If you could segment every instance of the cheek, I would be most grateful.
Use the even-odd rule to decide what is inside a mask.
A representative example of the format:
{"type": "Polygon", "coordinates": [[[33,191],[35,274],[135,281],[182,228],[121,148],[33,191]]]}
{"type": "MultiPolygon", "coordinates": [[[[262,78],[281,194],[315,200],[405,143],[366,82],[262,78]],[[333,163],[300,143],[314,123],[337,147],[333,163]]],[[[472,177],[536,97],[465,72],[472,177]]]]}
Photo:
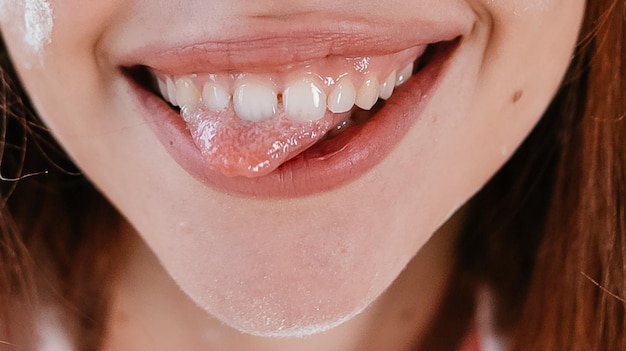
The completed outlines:
{"type": "MultiPolygon", "coordinates": [[[[221,321],[240,330],[259,335],[289,336],[304,335],[329,329],[351,317],[373,301],[391,282],[417,249],[429,237],[425,233],[420,235],[403,223],[408,222],[403,211],[385,211],[385,207],[364,201],[361,195],[365,189],[356,185],[352,190],[343,192],[345,203],[337,200],[333,195],[307,200],[276,202],[224,199],[221,205],[211,210],[211,216],[194,216],[192,210],[171,216],[159,224],[169,235],[144,227],[145,238],[176,282],[196,303],[221,321]],[[358,204],[346,209],[346,204],[358,204]]],[[[399,197],[397,193],[387,194],[374,185],[369,189],[378,194],[379,203],[388,204],[399,197]]],[[[186,204],[195,203],[193,207],[206,208],[206,200],[190,199],[186,204]]]]}
{"type": "Polygon", "coordinates": [[[474,98],[477,103],[472,108],[471,115],[475,117],[484,128],[483,140],[493,140],[493,154],[508,157],[536,123],[545,110],[556,91],[569,64],[578,33],[584,8],[584,1],[532,0],[522,0],[506,1],[488,1],[489,19],[493,26],[482,64],[482,76],[478,83],[477,93],[474,98]]]}
{"type": "Polygon", "coordinates": [[[0,9],[2,14],[0,18],[5,36],[17,37],[20,42],[19,46],[24,60],[20,60],[21,64],[28,67],[38,63],[42,65],[45,55],[45,47],[52,42],[52,35],[54,24],[54,13],[52,5],[49,1],[43,0],[20,0],[16,1],[2,0],[0,3],[0,9]]]}
{"type": "Polygon", "coordinates": [[[526,12],[533,11],[547,11],[553,8],[559,0],[486,0],[488,1],[480,0],[487,4],[487,6],[500,10],[505,9],[511,13],[516,15],[520,15],[526,12]]]}

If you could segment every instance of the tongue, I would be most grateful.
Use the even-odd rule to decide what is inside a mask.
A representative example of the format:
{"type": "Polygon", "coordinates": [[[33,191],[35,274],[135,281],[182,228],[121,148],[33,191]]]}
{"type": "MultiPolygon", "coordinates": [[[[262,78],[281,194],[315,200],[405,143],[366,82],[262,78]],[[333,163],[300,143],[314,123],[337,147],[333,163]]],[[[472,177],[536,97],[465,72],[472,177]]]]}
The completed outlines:
{"type": "Polygon", "coordinates": [[[330,130],[350,113],[334,114],[328,111],[322,119],[312,122],[299,122],[288,119],[282,109],[272,117],[259,122],[246,121],[236,116],[234,110],[229,108],[221,112],[214,112],[201,107],[191,110],[183,110],[182,115],[197,147],[201,152],[208,166],[212,169],[228,176],[258,177],[271,173],[283,163],[307,149],[321,139],[330,130]]]}

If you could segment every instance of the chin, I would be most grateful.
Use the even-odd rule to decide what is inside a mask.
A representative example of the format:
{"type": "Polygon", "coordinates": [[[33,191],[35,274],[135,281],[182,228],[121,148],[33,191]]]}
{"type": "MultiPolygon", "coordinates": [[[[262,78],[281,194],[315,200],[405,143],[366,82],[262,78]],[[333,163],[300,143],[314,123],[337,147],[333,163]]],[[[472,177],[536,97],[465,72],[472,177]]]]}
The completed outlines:
{"type": "Polygon", "coordinates": [[[242,212],[255,213],[259,216],[245,215],[233,209],[235,218],[247,218],[220,229],[222,223],[195,221],[188,215],[184,233],[173,234],[185,240],[171,240],[166,247],[157,246],[153,248],[175,282],[197,305],[219,321],[239,331],[260,336],[287,337],[303,336],[323,332],[351,319],[373,303],[393,282],[428,239],[438,224],[445,220],[444,216],[432,221],[425,221],[424,232],[415,231],[417,224],[407,220],[404,224],[393,224],[393,218],[404,218],[412,206],[395,211],[364,205],[362,209],[348,209],[344,205],[354,202],[358,197],[356,193],[344,202],[338,202],[330,209],[298,216],[298,220],[287,220],[300,210],[306,210],[309,206],[296,204],[295,200],[281,200],[268,204],[262,201],[256,207],[238,206],[242,212]]]}

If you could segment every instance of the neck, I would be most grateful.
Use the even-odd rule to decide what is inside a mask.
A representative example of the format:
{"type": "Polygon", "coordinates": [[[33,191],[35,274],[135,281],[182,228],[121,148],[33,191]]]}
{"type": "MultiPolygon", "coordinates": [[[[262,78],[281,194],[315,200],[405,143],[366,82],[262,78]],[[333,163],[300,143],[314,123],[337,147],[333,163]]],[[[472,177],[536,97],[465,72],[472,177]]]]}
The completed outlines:
{"type": "Polygon", "coordinates": [[[355,318],[328,332],[301,338],[262,338],[240,333],[211,318],[205,311],[197,307],[175,284],[150,250],[129,226],[125,229],[133,240],[126,253],[127,264],[122,272],[115,291],[104,350],[114,350],[118,351],[144,349],[159,350],[181,349],[186,350],[238,350],[247,349],[280,351],[285,350],[414,350],[421,345],[432,343],[432,334],[441,327],[435,325],[448,325],[440,319],[451,312],[452,320],[456,320],[455,307],[444,300],[448,286],[457,285],[452,277],[454,262],[454,243],[461,224],[461,215],[457,214],[440,229],[418,253],[392,285],[376,302],[355,318]]]}

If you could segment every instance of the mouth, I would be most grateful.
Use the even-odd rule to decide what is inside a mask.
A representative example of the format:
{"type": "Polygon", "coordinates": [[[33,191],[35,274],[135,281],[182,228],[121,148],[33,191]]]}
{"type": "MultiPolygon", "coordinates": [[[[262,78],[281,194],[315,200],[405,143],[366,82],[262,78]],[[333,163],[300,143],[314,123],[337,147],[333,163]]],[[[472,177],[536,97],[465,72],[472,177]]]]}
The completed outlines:
{"type": "Polygon", "coordinates": [[[165,147],[177,162],[192,175],[207,185],[227,193],[244,196],[279,198],[310,195],[334,189],[358,178],[383,160],[394,148],[413,124],[420,120],[421,113],[435,91],[462,38],[457,38],[412,47],[392,54],[380,56],[326,57],[262,72],[230,70],[208,73],[198,70],[185,74],[142,64],[122,67],[128,79],[146,118],[165,147]]]}

